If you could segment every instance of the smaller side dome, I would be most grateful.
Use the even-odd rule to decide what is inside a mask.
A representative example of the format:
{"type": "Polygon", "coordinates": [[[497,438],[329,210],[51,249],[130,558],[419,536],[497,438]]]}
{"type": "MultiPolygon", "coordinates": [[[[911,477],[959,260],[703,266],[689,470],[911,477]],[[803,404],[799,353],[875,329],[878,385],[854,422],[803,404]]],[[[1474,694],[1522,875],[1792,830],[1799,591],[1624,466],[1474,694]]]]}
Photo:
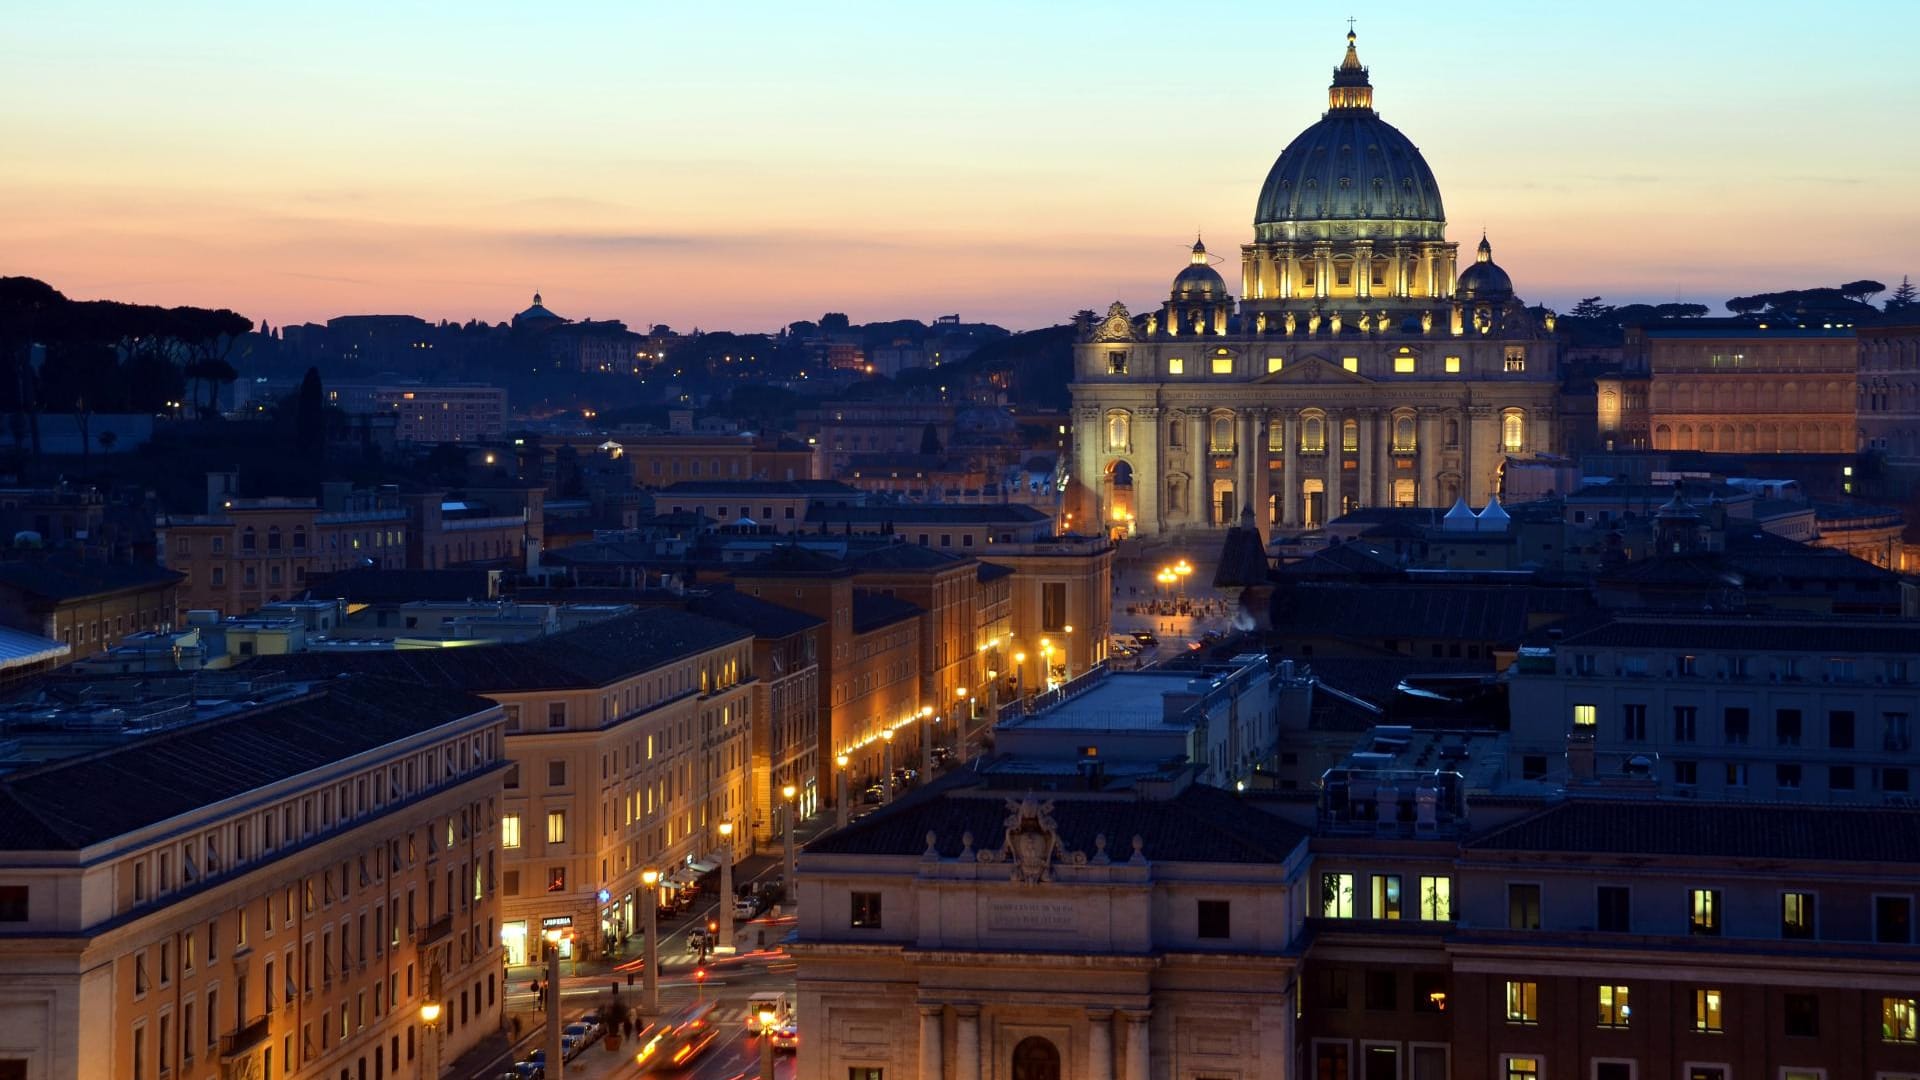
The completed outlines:
{"type": "Polygon", "coordinates": [[[1514,296],[1514,288],[1510,276],[1492,260],[1490,244],[1484,234],[1478,246],[1475,263],[1464,270],[1459,276],[1456,295],[1464,300],[1506,301],[1514,296]]]}
{"type": "Polygon", "coordinates": [[[1228,296],[1224,279],[1213,267],[1203,241],[1197,237],[1193,247],[1189,265],[1175,277],[1170,295],[1174,301],[1203,301],[1226,300],[1228,296]]]}

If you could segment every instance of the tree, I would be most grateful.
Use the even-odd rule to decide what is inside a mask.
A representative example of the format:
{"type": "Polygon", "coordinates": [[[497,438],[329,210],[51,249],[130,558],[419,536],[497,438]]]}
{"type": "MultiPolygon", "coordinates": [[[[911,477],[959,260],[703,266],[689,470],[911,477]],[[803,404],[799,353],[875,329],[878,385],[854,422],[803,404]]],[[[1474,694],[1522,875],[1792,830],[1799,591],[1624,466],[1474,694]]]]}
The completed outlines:
{"type": "Polygon", "coordinates": [[[1920,308],[1920,296],[1916,296],[1916,289],[1909,276],[1903,275],[1901,283],[1890,295],[1883,308],[1886,313],[1892,314],[1912,312],[1920,308]]]}
{"type": "Polygon", "coordinates": [[[320,375],[316,367],[310,367],[304,377],[296,398],[295,435],[296,449],[302,454],[318,456],[324,451],[325,436],[324,394],[320,375]]]}
{"type": "Polygon", "coordinates": [[[101,432],[97,438],[103,453],[111,453],[118,440],[117,434],[111,430],[106,430],[101,432]]]}
{"type": "Polygon", "coordinates": [[[1839,292],[1844,298],[1861,303],[1868,303],[1873,296],[1886,290],[1886,286],[1880,282],[1869,279],[1863,279],[1847,283],[1839,287],[1839,292]]]}
{"type": "Polygon", "coordinates": [[[1605,304],[1600,296],[1594,296],[1581,299],[1570,312],[1568,317],[1577,319],[1598,320],[1606,318],[1615,310],[1613,306],[1605,304]]]}
{"type": "Polygon", "coordinates": [[[923,430],[919,452],[924,455],[937,455],[941,453],[941,444],[935,424],[927,423],[923,430]]]}

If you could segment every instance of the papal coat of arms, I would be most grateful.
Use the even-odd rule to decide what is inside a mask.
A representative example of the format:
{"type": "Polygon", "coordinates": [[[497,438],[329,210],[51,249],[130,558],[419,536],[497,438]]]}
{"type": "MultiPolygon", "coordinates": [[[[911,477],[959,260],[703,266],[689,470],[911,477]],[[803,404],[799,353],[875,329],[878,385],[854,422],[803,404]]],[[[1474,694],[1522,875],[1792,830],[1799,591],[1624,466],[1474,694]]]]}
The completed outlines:
{"type": "Polygon", "coordinates": [[[1029,884],[1051,880],[1053,863],[1062,855],[1056,822],[1051,816],[1054,806],[1052,800],[1041,804],[1029,793],[1022,799],[1008,798],[1006,804],[1009,813],[1005,821],[1005,836],[1000,857],[1010,863],[1012,880],[1029,884]]]}

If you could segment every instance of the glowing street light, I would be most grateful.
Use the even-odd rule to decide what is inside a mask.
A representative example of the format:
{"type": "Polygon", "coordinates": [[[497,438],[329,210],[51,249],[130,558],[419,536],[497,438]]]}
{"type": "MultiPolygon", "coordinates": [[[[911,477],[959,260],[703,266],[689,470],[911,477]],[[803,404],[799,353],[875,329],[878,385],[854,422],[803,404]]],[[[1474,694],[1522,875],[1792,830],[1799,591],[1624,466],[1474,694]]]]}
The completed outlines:
{"type": "Polygon", "coordinates": [[[658,961],[658,940],[657,923],[659,898],[657,889],[661,876],[657,869],[647,868],[641,872],[641,880],[645,889],[646,929],[643,958],[643,993],[642,1010],[649,1015],[657,1015],[659,1010],[658,961]]]}
{"type": "Polygon", "coordinates": [[[850,811],[848,800],[848,768],[851,760],[847,754],[842,753],[835,757],[836,771],[835,781],[836,811],[836,827],[843,829],[849,824],[850,811]]]}
{"type": "Polygon", "coordinates": [[[731,837],[735,828],[731,821],[723,821],[717,826],[721,839],[720,850],[721,900],[719,907],[719,927],[718,940],[713,946],[713,952],[730,954],[735,951],[734,917],[733,856],[731,837]]]}

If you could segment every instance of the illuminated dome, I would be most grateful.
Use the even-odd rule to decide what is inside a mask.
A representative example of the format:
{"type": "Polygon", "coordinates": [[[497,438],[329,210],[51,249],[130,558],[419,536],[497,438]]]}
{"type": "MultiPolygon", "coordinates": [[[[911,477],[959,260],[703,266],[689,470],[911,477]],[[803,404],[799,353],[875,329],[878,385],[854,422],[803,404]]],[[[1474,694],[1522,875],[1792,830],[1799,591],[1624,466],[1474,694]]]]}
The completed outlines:
{"type": "Polygon", "coordinates": [[[1514,298],[1514,289],[1510,276],[1492,260],[1490,244],[1484,235],[1477,249],[1476,261],[1459,275],[1456,296],[1463,300],[1505,301],[1514,298]]]}
{"type": "Polygon", "coordinates": [[[1271,168],[1259,196],[1255,219],[1257,240],[1392,238],[1410,240],[1444,240],[1445,217],[1439,187],[1428,165],[1412,141],[1374,112],[1368,72],[1358,59],[1354,33],[1349,32],[1346,54],[1329,87],[1329,110],[1288,145],[1271,168]]]}
{"type": "Polygon", "coordinates": [[[1224,300],[1228,298],[1227,287],[1222,275],[1215,270],[1202,241],[1197,237],[1192,249],[1190,263],[1175,278],[1171,289],[1173,299],[1201,301],[1224,300]]]}

